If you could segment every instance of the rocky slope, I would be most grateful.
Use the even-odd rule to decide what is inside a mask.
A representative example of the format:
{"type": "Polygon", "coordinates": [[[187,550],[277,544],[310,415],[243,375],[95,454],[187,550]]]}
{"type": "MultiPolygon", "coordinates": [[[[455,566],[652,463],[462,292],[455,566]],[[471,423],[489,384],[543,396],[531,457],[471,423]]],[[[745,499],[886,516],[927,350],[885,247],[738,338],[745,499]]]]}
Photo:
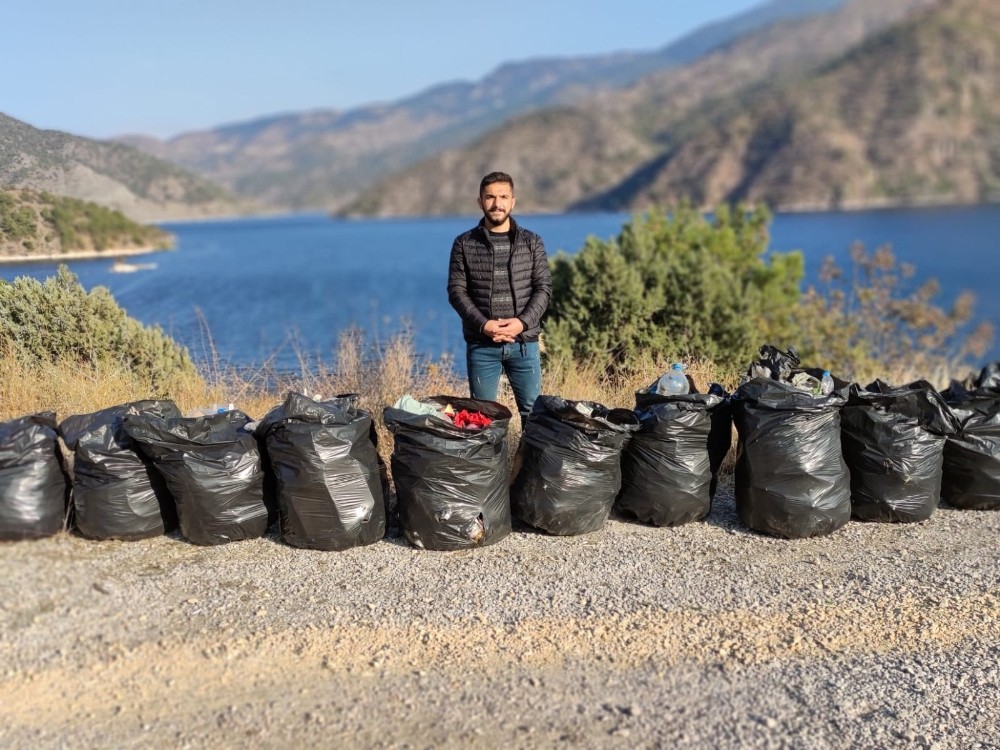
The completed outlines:
{"type": "Polygon", "coordinates": [[[248,201],[238,201],[218,186],[181,168],[122,144],[97,141],[55,131],[40,130],[0,112],[0,186],[21,187],[94,202],[141,221],[175,217],[206,216],[237,213],[249,207],[248,201]]]}
{"type": "MultiPolygon", "coordinates": [[[[468,147],[447,150],[379,183],[339,212],[346,215],[417,215],[463,213],[474,211],[474,190],[481,174],[499,167],[518,176],[521,210],[550,211],[639,207],[648,203],[648,198],[626,194],[629,186],[648,184],[683,138],[699,137],[705,114],[729,105],[737,111],[789,80],[807,90],[811,84],[809,72],[831,64],[886,27],[934,4],[934,0],[886,0],[877,4],[856,0],[835,13],[779,24],[743,37],[727,47],[680,69],[649,75],[627,89],[595,95],[575,106],[546,110],[506,123],[468,147]],[[582,143],[581,130],[605,132],[594,141],[582,143]]],[[[689,183],[686,189],[699,196],[689,183]]]]}
{"type": "Polygon", "coordinates": [[[936,9],[875,38],[812,75],[769,88],[746,90],[736,97],[703,108],[664,134],[665,150],[612,189],[577,203],[576,208],[635,209],[688,197],[702,206],[740,200],[761,201],[785,209],[846,208],[864,206],[988,201],[1000,198],[1000,103],[1000,5],[990,0],[946,0],[936,9]]]}

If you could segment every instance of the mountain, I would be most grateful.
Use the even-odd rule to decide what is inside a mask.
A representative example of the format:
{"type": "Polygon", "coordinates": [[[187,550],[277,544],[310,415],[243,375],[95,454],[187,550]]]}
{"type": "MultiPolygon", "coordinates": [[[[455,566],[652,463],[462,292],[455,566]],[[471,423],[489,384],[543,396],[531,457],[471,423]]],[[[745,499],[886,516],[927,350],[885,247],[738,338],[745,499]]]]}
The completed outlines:
{"type": "Polygon", "coordinates": [[[176,217],[208,216],[247,210],[246,202],[238,202],[220,187],[179,167],[122,144],[90,140],[56,131],[40,130],[0,112],[0,185],[27,188],[98,203],[140,221],[176,217]]]}
{"type": "Polygon", "coordinates": [[[859,44],[921,9],[933,6],[936,0],[853,0],[840,9],[823,15],[783,21],[746,35],[684,67],[650,74],[622,89],[596,93],[572,105],[540,110],[508,122],[466,147],[448,149],[383,180],[338,211],[341,215],[369,215],[388,216],[467,213],[475,210],[474,191],[481,175],[499,167],[514,174],[522,211],[553,211],[631,207],[630,199],[621,199],[625,186],[641,184],[650,172],[657,170],[670,151],[678,147],[678,132],[693,133],[700,114],[725,102],[753,100],[754,96],[829,64],[859,44]]]}
{"type": "Polygon", "coordinates": [[[825,13],[840,7],[846,0],[774,0],[740,15],[705,27],[659,50],[573,58],[536,59],[503,65],[479,81],[444,83],[397,102],[373,105],[345,111],[323,110],[274,116],[178,136],[162,142],[146,136],[124,136],[116,140],[183,166],[267,205],[297,209],[324,208],[344,205],[379,178],[397,172],[448,147],[464,145],[496,127],[498,123],[541,108],[579,103],[598,93],[626,87],[652,73],[681,67],[754,31],[784,20],[825,13]]]}
{"type": "Polygon", "coordinates": [[[749,199],[785,209],[826,209],[911,204],[968,203],[1000,199],[1000,55],[1000,4],[993,0],[941,0],[935,7],[871,39],[808,76],[765,87],[751,88],[701,108],[664,134],[666,148],[612,188],[568,206],[577,209],[637,209],[687,198],[702,206],[749,199]]]}

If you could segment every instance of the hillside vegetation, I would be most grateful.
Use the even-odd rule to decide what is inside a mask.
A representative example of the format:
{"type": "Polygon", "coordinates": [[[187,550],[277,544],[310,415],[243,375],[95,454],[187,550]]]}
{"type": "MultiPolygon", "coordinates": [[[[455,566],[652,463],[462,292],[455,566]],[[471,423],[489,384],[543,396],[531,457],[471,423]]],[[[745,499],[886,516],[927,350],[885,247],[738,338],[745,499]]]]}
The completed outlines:
{"type": "Polygon", "coordinates": [[[234,199],[222,188],[175,165],[148,155],[126,145],[92,140],[56,131],[40,130],[0,112],[0,186],[27,188],[93,202],[118,211],[135,220],[144,221],[173,217],[207,216],[236,213],[247,208],[247,204],[234,199]]]}
{"type": "Polygon", "coordinates": [[[136,248],[165,248],[172,246],[173,240],[170,235],[157,227],[138,224],[122,214],[94,203],[26,189],[0,188],[0,258],[28,256],[56,256],[72,252],[94,252],[98,253],[136,248]]]}

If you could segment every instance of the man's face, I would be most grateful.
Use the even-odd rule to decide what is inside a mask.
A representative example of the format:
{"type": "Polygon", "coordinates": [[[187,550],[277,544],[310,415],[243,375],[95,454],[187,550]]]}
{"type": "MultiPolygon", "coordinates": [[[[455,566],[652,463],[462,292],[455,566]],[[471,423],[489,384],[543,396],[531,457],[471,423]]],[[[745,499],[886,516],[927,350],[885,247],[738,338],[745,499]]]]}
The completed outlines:
{"type": "Polygon", "coordinates": [[[479,195],[478,203],[489,226],[494,228],[503,226],[507,222],[515,203],[512,184],[503,182],[497,182],[486,186],[479,195]]]}

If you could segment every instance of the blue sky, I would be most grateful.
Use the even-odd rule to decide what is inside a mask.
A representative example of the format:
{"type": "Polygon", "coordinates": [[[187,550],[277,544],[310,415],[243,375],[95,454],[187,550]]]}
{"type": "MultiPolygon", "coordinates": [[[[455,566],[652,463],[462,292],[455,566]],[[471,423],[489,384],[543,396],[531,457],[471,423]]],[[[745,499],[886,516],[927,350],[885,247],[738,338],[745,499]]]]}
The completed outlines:
{"type": "Polygon", "coordinates": [[[763,0],[716,0],[694,3],[659,0],[623,0],[601,3],[599,10],[577,0],[508,0],[500,2],[441,0],[420,3],[391,0],[172,0],[156,3],[145,0],[23,0],[6,3],[0,19],[4,34],[0,50],[0,111],[38,127],[99,138],[141,132],[162,137],[281,112],[324,108],[345,109],[372,102],[394,100],[444,81],[478,79],[504,62],[540,57],[598,54],[624,50],[653,50],[702,25],[759,5],[763,0]]]}

